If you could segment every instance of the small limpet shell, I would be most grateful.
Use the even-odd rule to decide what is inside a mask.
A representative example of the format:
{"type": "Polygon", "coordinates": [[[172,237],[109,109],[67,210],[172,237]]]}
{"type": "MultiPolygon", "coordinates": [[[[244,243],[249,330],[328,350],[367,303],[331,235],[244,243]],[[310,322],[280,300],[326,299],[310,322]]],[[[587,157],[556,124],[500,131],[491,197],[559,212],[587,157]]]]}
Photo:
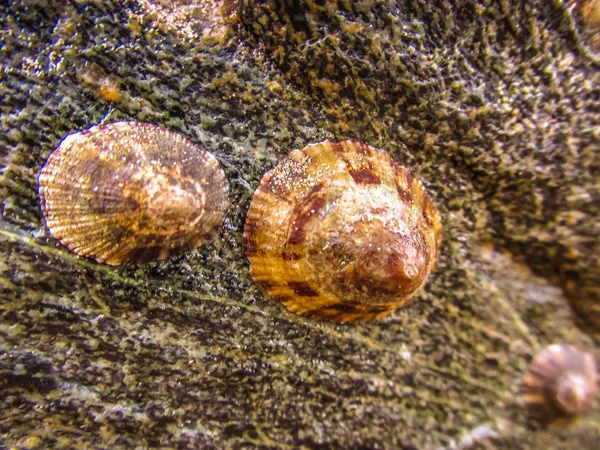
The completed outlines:
{"type": "Polygon", "coordinates": [[[325,141],[293,152],[263,178],[254,196],[247,215],[244,233],[245,252],[250,262],[251,275],[273,296],[297,313],[340,321],[365,320],[381,317],[407,302],[424,284],[436,261],[441,239],[441,224],[437,210],[419,182],[412,178],[408,169],[396,164],[387,153],[354,141],[333,142],[325,141]]]}
{"type": "Polygon", "coordinates": [[[567,424],[590,407],[597,389],[598,378],[596,366],[593,356],[569,345],[551,345],[536,355],[530,367],[523,380],[523,401],[531,418],[545,425],[567,424]]]}
{"type": "Polygon", "coordinates": [[[227,182],[224,172],[215,157],[178,134],[152,124],[129,122],[119,122],[95,127],[67,136],[49,156],[38,177],[40,205],[48,228],[52,235],[74,252],[111,265],[146,262],[163,259],[195,248],[207,240],[222,223],[229,203],[227,182]]]}

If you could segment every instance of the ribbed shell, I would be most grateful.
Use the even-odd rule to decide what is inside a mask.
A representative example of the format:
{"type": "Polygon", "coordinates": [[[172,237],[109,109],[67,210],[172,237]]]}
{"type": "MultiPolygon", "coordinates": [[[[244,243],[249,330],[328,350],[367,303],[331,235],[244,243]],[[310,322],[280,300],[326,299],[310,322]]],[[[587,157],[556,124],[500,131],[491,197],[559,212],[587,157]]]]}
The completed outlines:
{"type": "Polygon", "coordinates": [[[254,196],[247,215],[244,233],[245,252],[250,262],[251,274],[269,293],[295,312],[338,321],[367,320],[383,316],[407,302],[424,284],[435,263],[441,239],[441,226],[438,212],[418,181],[412,178],[408,169],[396,164],[387,153],[354,141],[333,142],[325,141],[293,152],[263,178],[254,196]]]}
{"type": "Polygon", "coordinates": [[[87,130],[67,136],[49,157],[39,175],[39,197],[46,224],[52,235],[74,252],[111,265],[146,262],[161,259],[193,249],[207,240],[222,223],[229,203],[226,177],[217,160],[208,152],[196,146],[182,136],[155,125],[132,122],[118,122],[94,127],[87,130]]]}
{"type": "Polygon", "coordinates": [[[523,400],[531,418],[545,424],[551,424],[562,420],[569,421],[589,408],[597,389],[597,370],[593,356],[574,347],[566,345],[552,345],[537,354],[524,378],[523,389],[523,400]]]}

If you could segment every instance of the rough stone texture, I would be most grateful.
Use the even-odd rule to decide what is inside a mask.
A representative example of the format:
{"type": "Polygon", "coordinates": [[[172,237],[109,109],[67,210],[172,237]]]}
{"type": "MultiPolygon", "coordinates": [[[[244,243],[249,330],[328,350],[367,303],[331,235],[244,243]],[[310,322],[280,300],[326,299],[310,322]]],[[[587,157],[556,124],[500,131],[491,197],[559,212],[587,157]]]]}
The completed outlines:
{"type": "Polygon", "coordinates": [[[520,380],[534,354],[549,343],[568,342],[600,356],[596,335],[599,330],[600,180],[600,70],[593,43],[597,30],[579,20],[580,4],[572,8],[561,1],[505,0],[428,1],[241,1],[238,15],[231,11],[232,2],[214,2],[224,16],[203,6],[193,27],[182,26],[166,7],[149,8],[150,1],[12,1],[0,15],[0,143],[1,171],[0,274],[0,446],[23,448],[444,448],[596,448],[600,435],[600,403],[575,426],[562,430],[538,430],[526,420],[518,394],[520,380]],[[427,184],[442,215],[445,232],[439,264],[426,288],[413,303],[379,322],[341,325],[298,317],[264,296],[249,276],[241,244],[245,213],[261,175],[292,149],[326,139],[353,138],[386,150],[427,184]],[[232,206],[219,239],[175,260],[138,267],[111,268],[72,255],[47,234],[38,206],[35,178],[46,157],[66,134],[96,124],[125,119],[153,122],[182,133],[215,154],[228,174],[232,206]]]}

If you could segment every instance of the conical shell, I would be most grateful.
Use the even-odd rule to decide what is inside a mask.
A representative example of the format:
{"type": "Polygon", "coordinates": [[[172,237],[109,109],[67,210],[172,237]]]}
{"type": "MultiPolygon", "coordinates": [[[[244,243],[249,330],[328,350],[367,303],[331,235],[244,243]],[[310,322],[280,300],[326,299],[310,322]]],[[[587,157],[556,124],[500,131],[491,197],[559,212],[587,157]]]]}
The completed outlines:
{"type": "Polygon", "coordinates": [[[347,141],[336,143],[325,141],[293,152],[263,178],[254,196],[247,215],[244,233],[244,242],[252,276],[273,296],[295,312],[338,321],[367,320],[383,316],[407,302],[424,284],[435,263],[441,239],[441,226],[438,212],[419,182],[412,178],[408,169],[396,164],[387,153],[357,142],[347,141]]]}
{"type": "Polygon", "coordinates": [[[523,400],[531,418],[546,425],[561,422],[566,423],[587,410],[590,406],[597,390],[597,370],[593,356],[574,347],[566,345],[552,345],[537,354],[523,380],[523,400]]]}
{"type": "Polygon", "coordinates": [[[111,124],[96,126],[84,131],[67,136],[49,157],[39,175],[39,197],[46,224],[52,235],[74,252],[111,265],[146,262],[161,259],[193,249],[207,240],[222,223],[228,206],[228,189],[225,174],[214,156],[193,144],[182,136],[155,125],[132,122],[119,122],[111,124]]]}

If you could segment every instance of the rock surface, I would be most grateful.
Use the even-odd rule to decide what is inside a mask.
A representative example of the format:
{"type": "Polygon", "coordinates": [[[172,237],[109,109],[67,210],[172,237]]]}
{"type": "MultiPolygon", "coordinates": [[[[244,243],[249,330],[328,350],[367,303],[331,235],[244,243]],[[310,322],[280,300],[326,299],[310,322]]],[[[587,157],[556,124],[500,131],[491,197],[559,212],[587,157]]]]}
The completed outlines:
{"type": "Polygon", "coordinates": [[[600,404],[569,429],[540,430],[527,421],[518,393],[520,381],[534,354],[549,343],[569,343],[600,357],[597,338],[599,330],[600,76],[595,25],[581,19],[581,7],[558,1],[292,1],[160,1],[11,1],[0,17],[1,178],[0,265],[0,446],[22,448],[506,448],[596,448],[600,435],[600,404]],[[384,149],[424,181],[442,216],[445,234],[439,262],[425,289],[413,303],[378,322],[341,325],[298,317],[264,295],[251,279],[241,245],[245,212],[262,175],[292,150],[313,142],[351,138],[384,149]],[[156,123],[183,134],[216,155],[228,175],[232,205],[220,238],[196,251],[168,261],[136,267],[112,268],[75,256],[48,235],[37,203],[36,177],[46,158],[66,134],[98,124],[126,119],[156,123]]]}

